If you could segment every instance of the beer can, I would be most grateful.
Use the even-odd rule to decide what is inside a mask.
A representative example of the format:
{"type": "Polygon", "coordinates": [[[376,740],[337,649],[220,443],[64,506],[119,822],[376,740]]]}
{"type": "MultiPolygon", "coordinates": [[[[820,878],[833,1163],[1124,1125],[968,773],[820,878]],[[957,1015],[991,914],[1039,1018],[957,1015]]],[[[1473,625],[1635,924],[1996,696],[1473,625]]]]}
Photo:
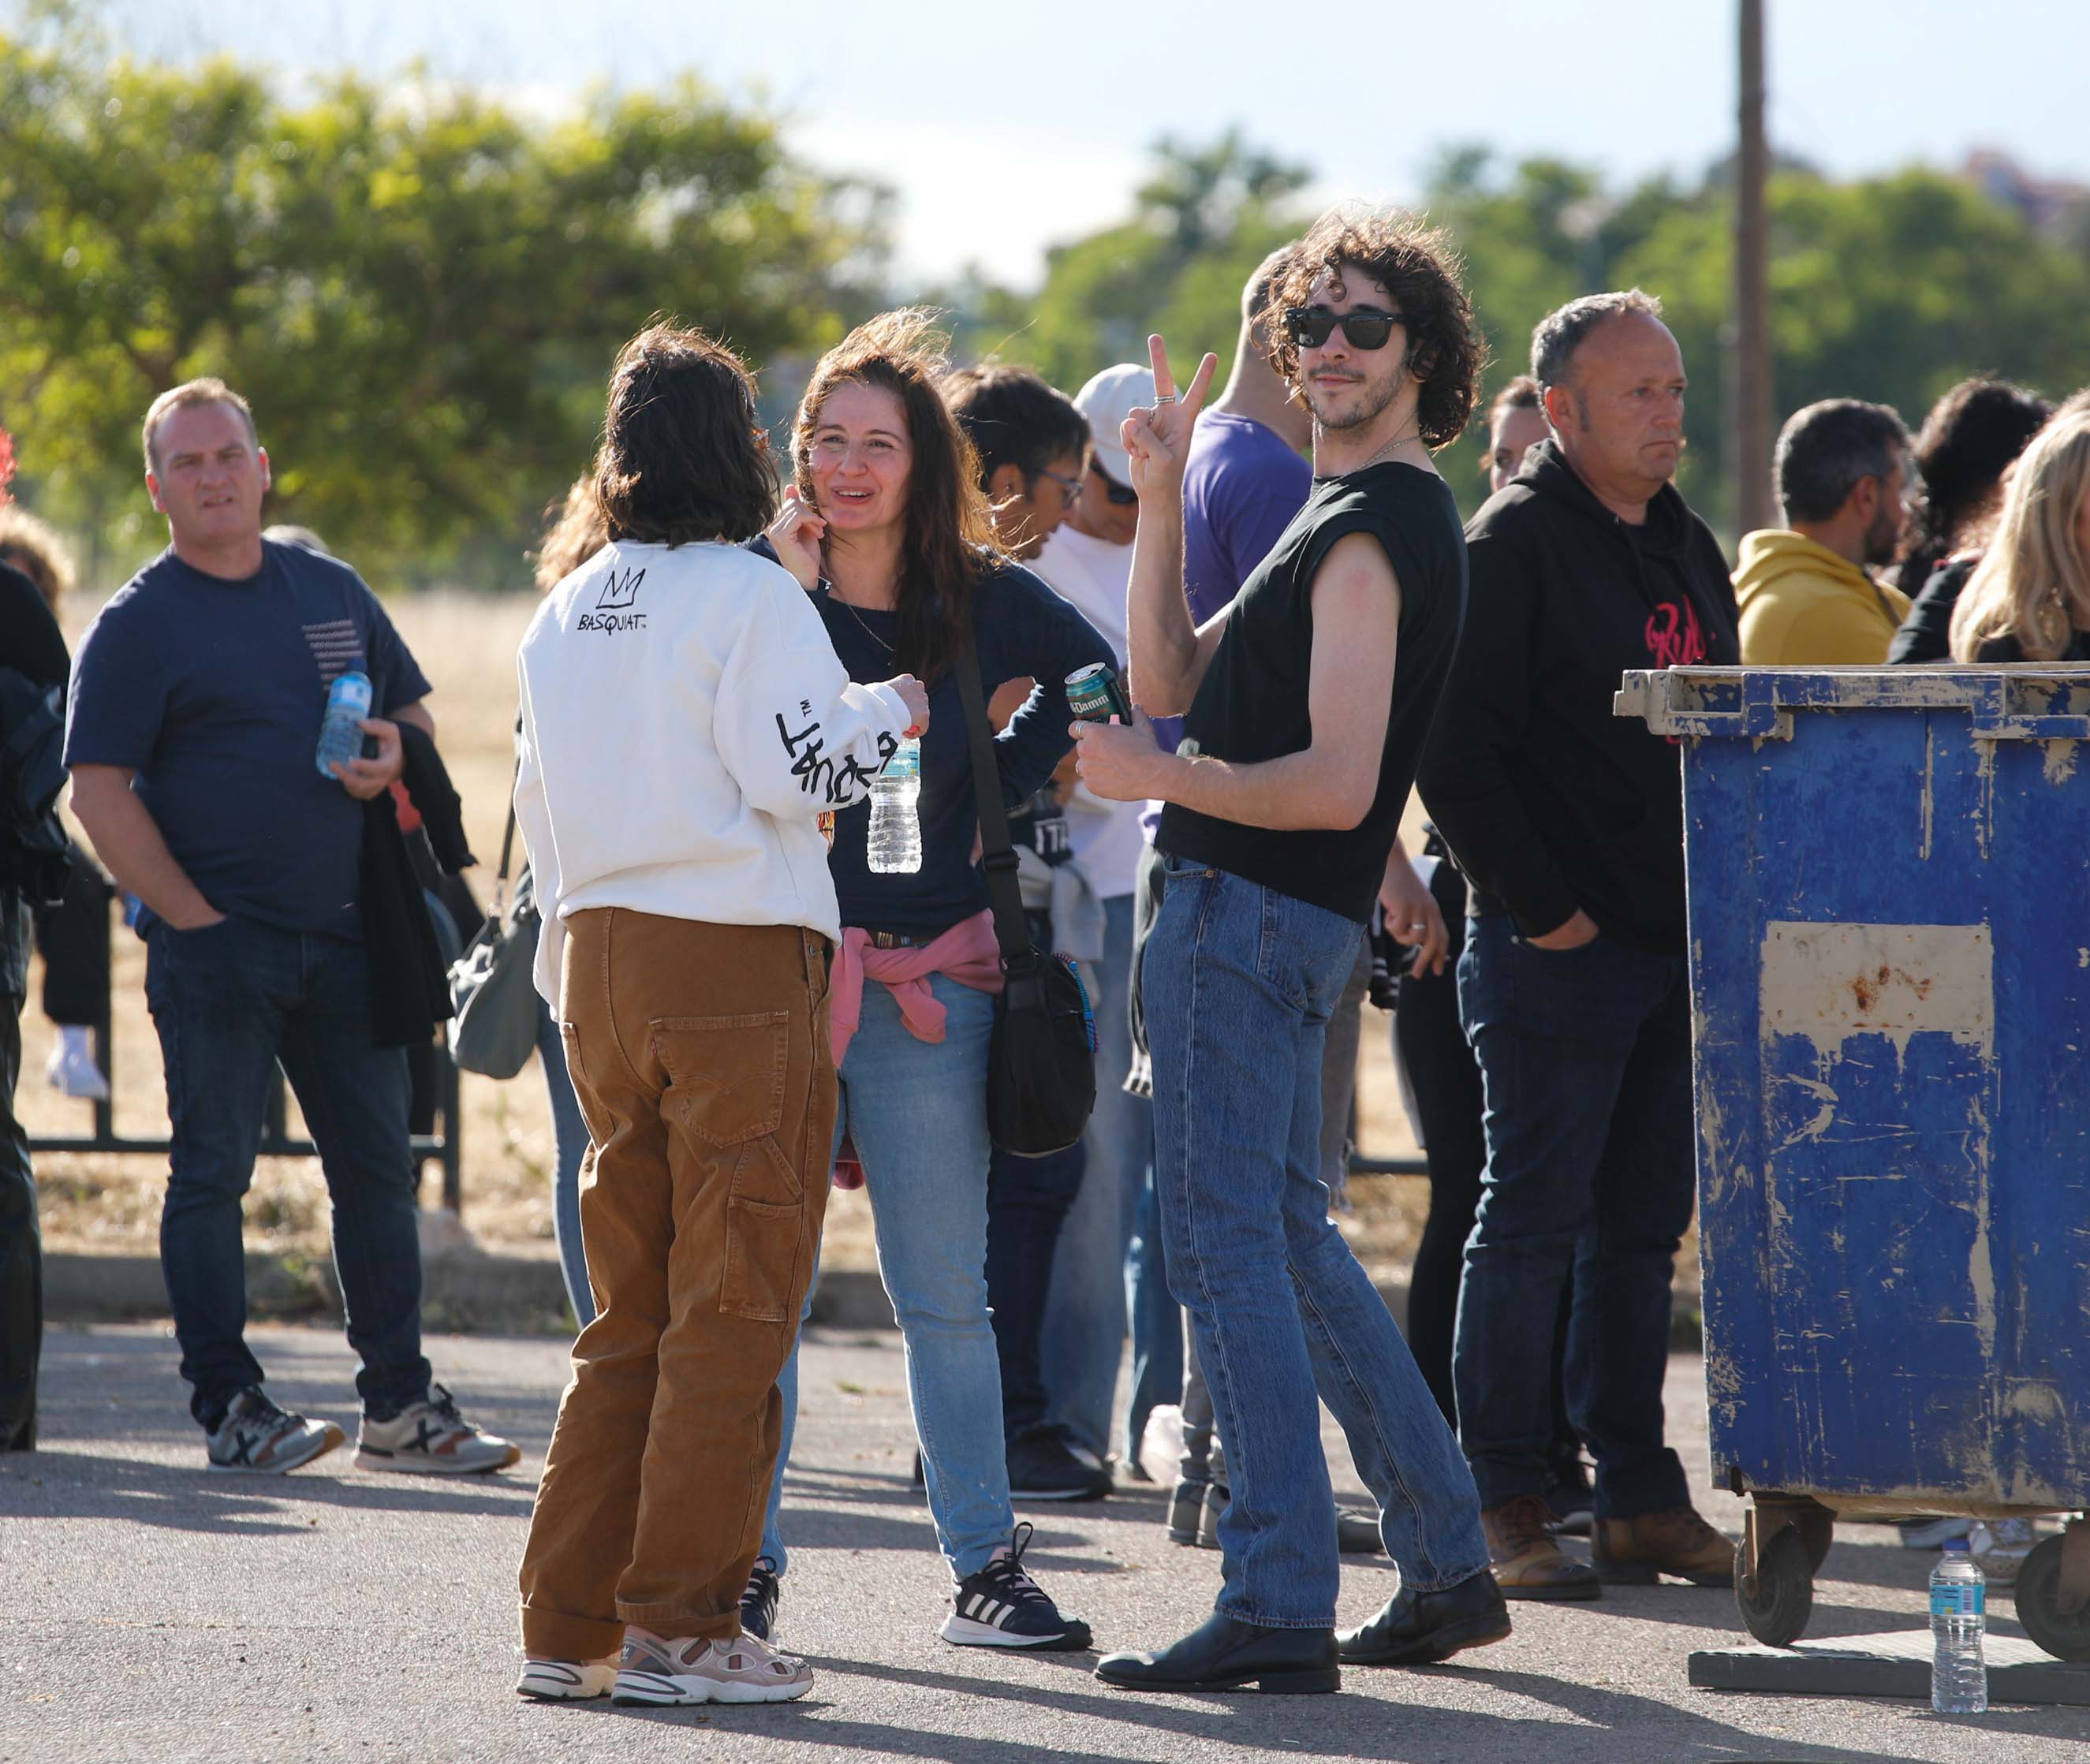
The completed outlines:
{"type": "Polygon", "coordinates": [[[1114,716],[1129,726],[1133,720],[1130,706],[1114,671],[1107,663],[1088,665],[1066,677],[1065,686],[1069,706],[1077,719],[1103,723],[1114,716]]]}

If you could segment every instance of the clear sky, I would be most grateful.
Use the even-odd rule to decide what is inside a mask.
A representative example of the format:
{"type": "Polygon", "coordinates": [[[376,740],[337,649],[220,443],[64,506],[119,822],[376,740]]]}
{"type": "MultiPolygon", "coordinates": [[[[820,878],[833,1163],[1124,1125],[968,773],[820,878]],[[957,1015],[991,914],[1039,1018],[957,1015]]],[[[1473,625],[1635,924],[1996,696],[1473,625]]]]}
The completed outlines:
{"type": "MultiPolygon", "coordinates": [[[[592,79],[642,87],[688,68],[730,93],[759,94],[793,118],[791,140],[817,164],[874,174],[897,187],[902,275],[945,274],[970,261],[1020,286],[1035,281],[1045,247],[1120,218],[1157,137],[1202,141],[1236,124],[1258,145],[1314,168],[1317,195],[1399,201],[1416,195],[1425,168],[1447,144],[1485,141],[1511,157],[1544,152],[1595,164],[1620,178],[1666,169],[1693,178],[1731,142],[1735,105],[1734,0],[1518,0],[1427,6],[1405,0],[1211,0],[1189,6],[1136,0],[894,0],[721,5],[716,0],[108,0],[105,11],[120,41],[154,59],[226,49],[297,75],[346,66],[378,76],[419,58],[436,75],[500,88],[535,105],[560,106],[592,79]]],[[[1973,146],[1999,146],[2036,174],[2090,182],[2090,4],[2073,0],[1768,0],[1773,145],[1843,175],[1920,162],[1950,167],[1973,146]]]]}

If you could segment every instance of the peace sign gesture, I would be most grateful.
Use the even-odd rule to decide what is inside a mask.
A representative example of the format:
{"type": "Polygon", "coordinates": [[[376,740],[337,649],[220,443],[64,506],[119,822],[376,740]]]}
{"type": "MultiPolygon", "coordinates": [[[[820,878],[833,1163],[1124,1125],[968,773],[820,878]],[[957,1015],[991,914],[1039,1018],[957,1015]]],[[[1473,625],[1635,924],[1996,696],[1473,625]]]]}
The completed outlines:
{"type": "Polygon", "coordinates": [[[1157,402],[1150,407],[1135,407],[1121,426],[1121,439],[1129,453],[1132,487],[1144,500],[1150,491],[1180,487],[1193,428],[1218,363],[1215,354],[1205,354],[1187,391],[1178,397],[1163,339],[1155,333],[1148,338],[1157,402]]]}

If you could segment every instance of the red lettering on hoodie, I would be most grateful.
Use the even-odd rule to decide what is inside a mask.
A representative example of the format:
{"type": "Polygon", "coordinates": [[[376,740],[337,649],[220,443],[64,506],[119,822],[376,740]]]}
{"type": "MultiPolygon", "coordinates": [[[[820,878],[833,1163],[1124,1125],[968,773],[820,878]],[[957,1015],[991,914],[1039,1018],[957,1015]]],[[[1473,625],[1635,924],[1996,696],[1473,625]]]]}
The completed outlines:
{"type": "Polygon", "coordinates": [[[1694,607],[1688,601],[1661,603],[1649,616],[1644,630],[1644,639],[1653,665],[1658,669],[1697,664],[1705,660],[1708,652],[1705,635],[1694,607]]]}

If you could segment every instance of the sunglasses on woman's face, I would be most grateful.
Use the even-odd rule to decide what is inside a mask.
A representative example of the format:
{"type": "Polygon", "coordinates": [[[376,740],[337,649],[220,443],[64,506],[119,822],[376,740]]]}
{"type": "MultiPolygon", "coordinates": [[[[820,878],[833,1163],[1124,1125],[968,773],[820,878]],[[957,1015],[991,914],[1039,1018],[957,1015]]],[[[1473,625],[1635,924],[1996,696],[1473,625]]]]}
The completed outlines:
{"type": "Polygon", "coordinates": [[[1324,306],[1287,308],[1283,319],[1288,335],[1298,347],[1318,349],[1326,344],[1334,329],[1340,326],[1349,346],[1361,351],[1374,351],[1387,346],[1393,327],[1404,322],[1402,315],[1361,307],[1338,314],[1324,306]]]}
{"type": "Polygon", "coordinates": [[[1091,462],[1088,470],[1099,481],[1107,501],[1113,505],[1123,507],[1136,504],[1138,499],[1137,491],[1129,486],[1118,483],[1099,465],[1091,462]]]}

